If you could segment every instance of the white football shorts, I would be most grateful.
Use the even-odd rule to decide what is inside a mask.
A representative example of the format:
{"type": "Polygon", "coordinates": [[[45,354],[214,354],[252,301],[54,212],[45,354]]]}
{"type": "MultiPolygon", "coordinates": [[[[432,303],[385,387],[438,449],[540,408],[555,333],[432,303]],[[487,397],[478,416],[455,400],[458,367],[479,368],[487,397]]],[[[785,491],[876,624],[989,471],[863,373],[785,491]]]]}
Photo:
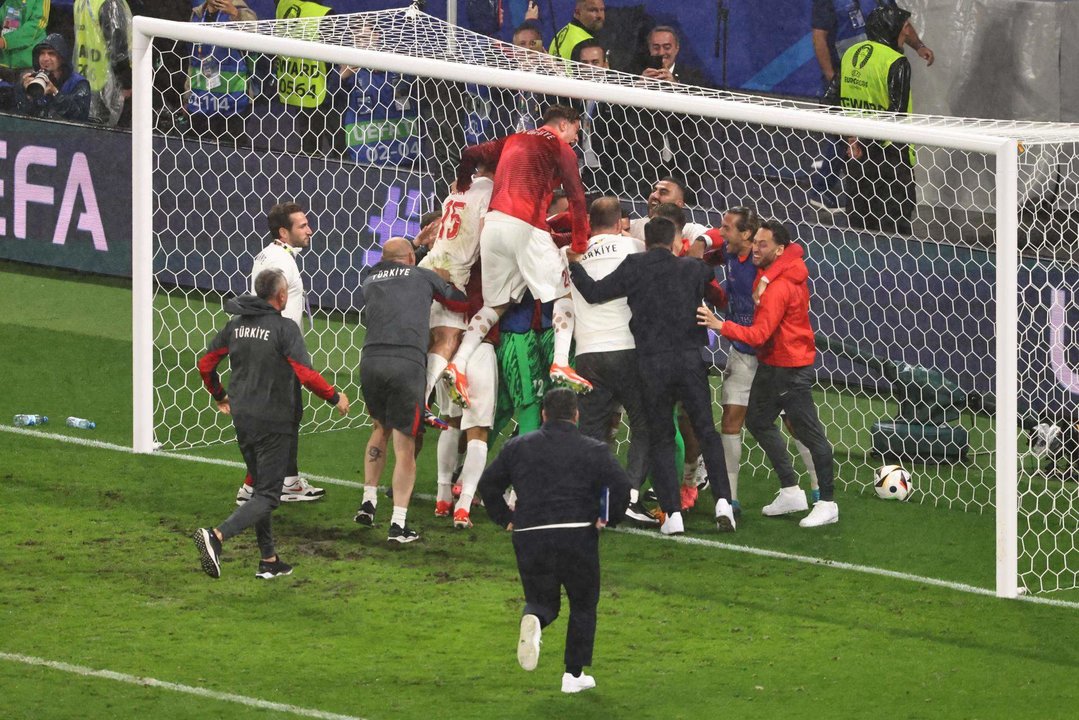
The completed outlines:
{"type": "Polygon", "coordinates": [[[452,311],[436,300],[433,300],[430,313],[430,328],[445,327],[462,330],[466,330],[469,318],[463,313],[452,311]]]}
{"type": "Polygon", "coordinates": [[[485,306],[496,307],[520,300],[526,289],[531,290],[533,297],[543,302],[549,302],[568,295],[570,282],[565,255],[555,246],[550,233],[534,227],[526,222],[497,211],[490,211],[485,217],[480,243],[483,295],[485,306]]]}
{"type": "Polygon", "coordinates": [[[758,365],[758,360],[756,356],[738,351],[732,347],[729,351],[721,389],[721,405],[725,406],[730,405],[748,407],[751,387],[758,365]]]}
{"type": "Polygon", "coordinates": [[[494,347],[489,343],[483,341],[470,358],[465,372],[468,380],[470,407],[462,411],[460,427],[463,431],[473,427],[492,428],[494,422],[498,393],[498,366],[494,347]]]}

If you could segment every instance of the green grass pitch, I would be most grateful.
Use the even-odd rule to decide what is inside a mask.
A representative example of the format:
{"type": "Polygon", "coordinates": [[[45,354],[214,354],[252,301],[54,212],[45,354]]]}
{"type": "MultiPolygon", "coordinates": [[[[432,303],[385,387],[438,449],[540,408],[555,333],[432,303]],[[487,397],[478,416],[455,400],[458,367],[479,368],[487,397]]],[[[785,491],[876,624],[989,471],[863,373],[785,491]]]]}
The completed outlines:
{"type": "MultiPolygon", "coordinates": [[[[301,708],[362,718],[838,718],[1050,718],[1071,716],[1078,701],[1079,636],[1074,608],[1006,601],[921,582],[753,555],[717,546],[666,541],[653,534],[606,532],[602,540],[603,584],[595,659],[596,690],[573,697],[559,693],[565,615],[547,630],[538,671],[526,674],[516,666],[514,651],[522,598],[508,537],[475,512],[476,528],[460,532],[433,518],[430,501],[415,501],[410,518],[424,538],[419,544],[391,548],[384,540],[385,524],[367,531],[351,522],[360,491],[334,484],[320,503],[280,508],[274,516],[281,555],[296,566],[293,576],[265,583],[253,579],[257,556],[253,535],[245,534],[226,545],[222,580],[203,576],[188,534],[197,526],[219,522],[229,513],[242,470],[158,455],[146,457],[21,433],[0,432],[0,470],[6,499],[0,509],[0,718],[291,717],[301,708]],[[14,653],[295,706],[292,714],[15,662],[14,653]]],[[[6,425],[17,411],[49,414],[49,433],[130,445],[130,290],[121,283],[0,264],[0,302],[10,310],[0,325],[6,375],[0,417],[6,425]],[[62,426],[66,414],[93,418],[99,429],[87,433],[62,426]]],[[[888,504],[850,490],[839,493],[841,523],[813,532],[753,512],[774,494],[774,481],[762,470],[741,483],[746,512],[735,536],[719,536],[703,509],[689,514],[688,537],[866,566],[985,588],[993,586],[994,516],[911,504],[888,504]]],[[[301,468],[307,472],[359,483],[364,431],[353,428],[302,437],[301,468]]],[[[433,492],[431,447],[423,453],[417,492],[433,492]]],[[[221,444],[192,454],[238,461],[236,448],[221,444]]],[[[848,481],[859,466],[848,456],[840,466],[848,481]]]]}

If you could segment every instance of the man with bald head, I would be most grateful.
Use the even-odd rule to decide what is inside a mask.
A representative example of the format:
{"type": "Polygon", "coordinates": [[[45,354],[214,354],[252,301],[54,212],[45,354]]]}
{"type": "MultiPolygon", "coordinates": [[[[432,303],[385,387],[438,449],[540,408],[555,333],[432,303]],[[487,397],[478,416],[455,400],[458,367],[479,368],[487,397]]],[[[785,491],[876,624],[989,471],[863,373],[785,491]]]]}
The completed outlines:
{"type": "Polygon", "coordinates": [[[361,354],[360,381],[368,413],[374,425],[365,460],[365,486],[362,504],[355,518],[357,524],[373,526],[377,500],[377,481],[385,462],[385,443],[391,437],[395,453],[392,485],[394,506],[388,537],[390,542],[409,543],[419,538],[418,534],[406,526],[406,514],[415,479],[415,442],[423,423],[426,358],[430,329],[431,304],[434,299],[463,303],[467,297],[432,270],[417,267],[412,244],[406,238],[394,237],[384,242],[381,261],[373,267],[362,285],[364,302],[363,315],[367,330],[361,354]]]}
{"type": "Polygon", "coordinates": [[[604,0],[576,0],[573,17],[571,21],[556,34],[549,47],[549,54],[566,59],[570,59],[572,53],[577,44],[584,40],[595,37],[603,27],[605,16],[605,5],[604,0]]]}

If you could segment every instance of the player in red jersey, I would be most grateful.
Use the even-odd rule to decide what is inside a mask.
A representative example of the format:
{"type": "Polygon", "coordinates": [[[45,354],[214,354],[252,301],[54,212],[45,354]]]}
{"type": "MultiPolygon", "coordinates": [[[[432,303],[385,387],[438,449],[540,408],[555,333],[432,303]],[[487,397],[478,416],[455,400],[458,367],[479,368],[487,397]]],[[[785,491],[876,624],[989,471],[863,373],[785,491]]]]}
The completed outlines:
{"type": "Polygon", "coordinates": [[[550,369],[551,380],[580,392],[588,392],[592,385],[569,367],[568,359],[573,330],[573,309],[566,258],[555,245],[546,219],[554,189],[561,187],[568,201],[573,251],[584,253],[588,242],[587,211],[576,155],[571,146],[578,138],[580,123],[578,111],[556,104],[547,109],[542,127],[466,148],[462,154],[457,177],[457,190],[467,190],[477,166],[496,167],[492,196],[480,238],[484,307],[473,316],[451,363],[442,374],[455,401],[468,407],[467,382],[462,371],[474,350],[510,304],[519,300],[527,288],[539,302],[553,302],[554,362],[550,369]]]}

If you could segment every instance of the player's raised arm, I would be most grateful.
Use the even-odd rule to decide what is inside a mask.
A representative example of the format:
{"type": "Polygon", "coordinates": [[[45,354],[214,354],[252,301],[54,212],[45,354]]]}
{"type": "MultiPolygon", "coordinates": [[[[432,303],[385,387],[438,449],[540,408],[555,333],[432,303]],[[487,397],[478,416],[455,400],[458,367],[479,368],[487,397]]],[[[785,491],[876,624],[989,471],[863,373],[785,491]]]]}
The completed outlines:
{"type": "Polygon", "coordinates": [[[565,145],[560,148],[561,152],[558,161],[559,170],[562,180],[562,186],[569,204],[569,214],[571,226],[572,240],[571,247],[574,252],[583,254],[587,249],[590,232],[588,224],[588,212],[584,189],[580,178],[576,155],[569,146],[565,145]]]}

